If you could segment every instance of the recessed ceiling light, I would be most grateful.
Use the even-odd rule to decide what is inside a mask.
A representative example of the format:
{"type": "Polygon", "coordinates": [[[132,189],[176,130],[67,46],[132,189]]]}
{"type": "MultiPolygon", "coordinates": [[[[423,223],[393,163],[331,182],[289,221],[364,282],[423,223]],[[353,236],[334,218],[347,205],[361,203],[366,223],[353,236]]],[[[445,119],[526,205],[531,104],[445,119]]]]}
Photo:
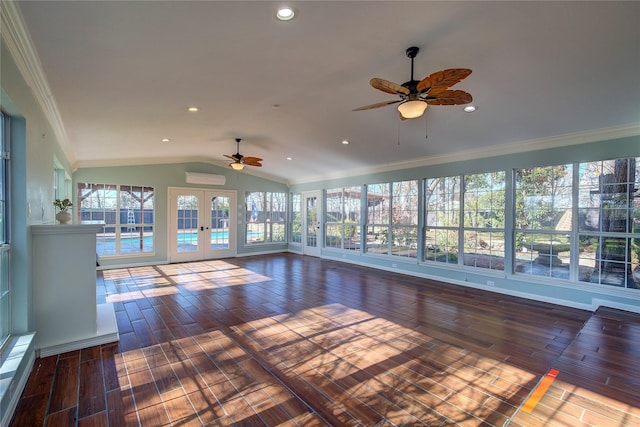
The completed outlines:
{"type": "Polygon", "coordinates": [[[188,111],[191,112],[198,112],[199,110],[199,108],[194,106],[190,106],[192,107],[188,107],[188,111]]]}
{"type": "Polygon", "coordinates": [[[350,143],[350,141],[349,141],[345,139],[346,140],[343,140],[340,142],[344,145],[349,145],[350,143]]]}
{"type": "Polygon", "coordinates": [[[294,9],[288,6],[284,6],[284,7],[279,8],[276,13],[276,16],[278,20],[285,21],[287,21],[292,20],[295,14],[294,9]]]}
{"type": "Polygon", "coordinates": [[[171,141],[171,139],[167,138],[163,138],[161,141],[161,142],[166,143],[167,143],[171,141]]]}
{"type": "Polygon", "coordinates": [[[476,111],[477,107],[473,105],[469,105],[469,106],[464,107],[464,111],[468,113],[470,113],[476,111]]]}
{"type": "Polygon", "coordinates": [[[294,159],[291,157],[286,157],[286,160],[290,161],[294,159]]]}

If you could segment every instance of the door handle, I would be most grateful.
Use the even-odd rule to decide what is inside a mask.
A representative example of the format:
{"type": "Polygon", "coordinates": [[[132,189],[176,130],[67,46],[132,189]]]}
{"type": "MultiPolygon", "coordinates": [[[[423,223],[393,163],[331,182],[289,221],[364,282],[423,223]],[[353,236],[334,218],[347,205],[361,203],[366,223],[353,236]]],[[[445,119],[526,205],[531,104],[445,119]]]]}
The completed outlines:
{"type": "Polygon", "coordinates": [[[200,231],[204,231],[204,226],[200,226],[200,231]]]}

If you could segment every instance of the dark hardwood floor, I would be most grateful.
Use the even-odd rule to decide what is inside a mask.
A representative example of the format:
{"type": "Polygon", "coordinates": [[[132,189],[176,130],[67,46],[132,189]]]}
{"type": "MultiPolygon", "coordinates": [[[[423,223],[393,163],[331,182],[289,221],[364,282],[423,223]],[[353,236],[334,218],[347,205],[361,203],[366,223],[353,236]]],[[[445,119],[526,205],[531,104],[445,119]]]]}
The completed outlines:
{"type": "Polygon", "coordinates": [[[603,308],[594,313],[336,262],[290,254],[273,255],[104,271],[98,278],[98,299],[115,303],[121,341],[37,360],[13,419],[13,426],[199,426],[203,425],[268,426],[450,426],[640,426],[640,315],[603,308]],[[544,379],[552,368],[560,372],[551,383],[544,379]]]}

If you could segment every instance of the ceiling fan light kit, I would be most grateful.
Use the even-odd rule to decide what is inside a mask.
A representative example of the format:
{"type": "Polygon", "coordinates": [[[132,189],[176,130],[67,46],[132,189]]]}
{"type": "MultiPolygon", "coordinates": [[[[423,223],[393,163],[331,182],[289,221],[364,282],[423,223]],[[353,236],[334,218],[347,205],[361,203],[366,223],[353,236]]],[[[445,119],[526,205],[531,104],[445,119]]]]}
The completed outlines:
{"type": "Polygon", "coordinates": [[[408,100],[403,102],[398,105],[398,110],[404,119],[410,119],[417,118],[423,115],[424,111],[427,109],[428,105],[426,102],[417,100],[408,100]]]}
{"type": "Polygon", "coordinates": [[[414,46],[407,49],[406,54],[411,60],[411,79],[401,85],[381,78],[374,78],[370,80],[370,85],[376,89],[394,95],[399,95],[400,99],[392,101],[386,101],[357,108],[352,111],[369,110],[399,103],[398,108],[402,119],[411,119],[421,117],[429,105],[462,105],[471,103],[473,98],[469,93],[461,90],[448,90],[448,88],[456,84],[471,74],[471,70],[459,68],[442,70],[431,74],[420,81],[414,80],[414,60],[420,49],[414,46]]]}
{"type": "Polygon", "coordinates": [[[240,162],[233,162],[229,164],[230,167],[235,170],[243,170],[244,168],[244,164],[240,162]]]}

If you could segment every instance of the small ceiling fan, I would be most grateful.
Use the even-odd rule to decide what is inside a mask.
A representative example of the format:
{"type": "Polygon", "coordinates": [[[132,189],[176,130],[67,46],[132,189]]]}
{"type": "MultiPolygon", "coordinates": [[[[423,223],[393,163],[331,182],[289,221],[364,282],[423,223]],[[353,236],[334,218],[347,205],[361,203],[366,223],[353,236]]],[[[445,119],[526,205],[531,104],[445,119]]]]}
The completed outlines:
{"type": "Polygon", "coordinates": [[[251,166],[262,167],[262,164],[260,163],[263,159],[255,157],[250,157],[244,156],[239,153],[239,144],[242,140],[240,138],[236,138],[237,150],[236,154],[231,155],[223,155],[226,157],[234,161],[228,165],[235,170],[242,170],[245,165],[251,166]]]}
{"type": "Polygon", "coordinates": [[[374,78],[370,80],[370,85],[375,88],[384,92],[400,96],[400,99],[373,104],[357,108],[352,111],[358,111],[378,108],[393,104],[399,103],[398,108],[401,119],[410,119],[422,116],[428,105],[462,105],[472,102],[472,96],[467,92],[460,90],[448,90],[448,88],[456,84],[471,74],[472,70],[461,68],[447,69],[433,73],[420,81],[414,80],[414,60],[420,49],[414,46],[407,49],[406,54],[411,60],[411,79],[401,85],[381,78],[374,78]]]}

